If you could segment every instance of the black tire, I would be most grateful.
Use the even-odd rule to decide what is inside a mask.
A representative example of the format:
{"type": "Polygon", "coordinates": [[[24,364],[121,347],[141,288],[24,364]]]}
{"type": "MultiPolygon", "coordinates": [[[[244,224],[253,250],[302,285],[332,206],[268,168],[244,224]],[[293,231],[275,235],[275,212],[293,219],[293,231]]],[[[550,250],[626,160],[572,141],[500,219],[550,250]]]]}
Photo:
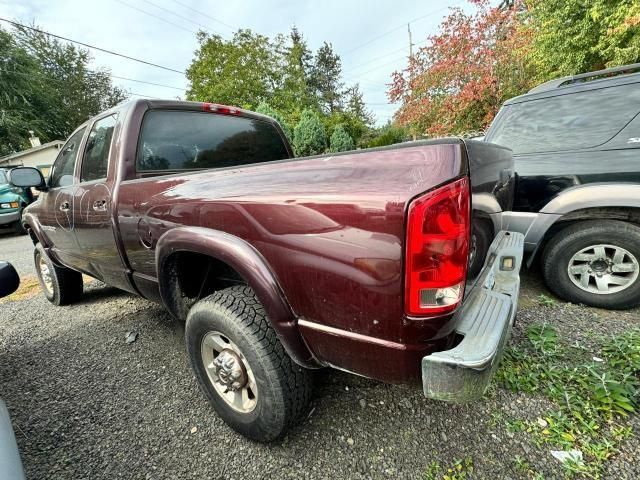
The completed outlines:
{"type": "Polygon", "coordinates": [[[571,281],[568,270],[570,260],[577,253],[590,246],[600,244],[622,247],[640,261],[640,227],[626,222],[613,220],[595,220],[576,223],[557,232],[545,248],[542,257],[542,265],[543,273],[547,286],[558,296],[570,302],[608,309],[627,309],[640,305],[640,275],[628,286],[622,290],[614,293],[603,294],[591,293],[580,288],[571,281]]]}
{"type": "Polygon", "coordinates": [[[34,259],[36,271],[40,285],[47,299],[52,303],[59,306],[66,305],[76,302],[82,296],[83,288],[83,283],[82,274],[78,272],[64,267],[56,266],[48,257],[41,244],[37,243],[34,252],[34,259]],[[51,288],[46,286],[40,266],[40,258],[47,265],[51,280],[51,288]]]}
{"type": "Polygon", "coordinates": [[[474,278],[481,272],[485,262],[487,253],[489,249],[493,236],[493,225],[487,220],[481,219],[473,224],[472,237],[472,247],[474,250],[473,260],[468,269],[468,274],[469,278],[474,278]]]}
{"type": "Polygon", "coordinates": [[[293,362],[284,349],[252,289],[246,286],[236,286],[219,291],[201,300],[192,307],[186,320],[185,337],[188,354],[198,383],[219,416],[232,428],[250,439],[261,442],[273,441],[284,435],[307,411],[311,396],[311,373],[293,362]],[[214,387],[208,375],[202,356],[204,337],[212,331],[221,333],[238,347],[254,375],[257,386],[256,404],[251,412],[238,412],[231,407],[214,387]]]}
{"type": "Polygon", "coordinates": [[[13,226],[14,232],[19,235],[25,235],[27,232],[25,228],[23,226],[21,220],[18,221],[13,224],[13,226]]]}

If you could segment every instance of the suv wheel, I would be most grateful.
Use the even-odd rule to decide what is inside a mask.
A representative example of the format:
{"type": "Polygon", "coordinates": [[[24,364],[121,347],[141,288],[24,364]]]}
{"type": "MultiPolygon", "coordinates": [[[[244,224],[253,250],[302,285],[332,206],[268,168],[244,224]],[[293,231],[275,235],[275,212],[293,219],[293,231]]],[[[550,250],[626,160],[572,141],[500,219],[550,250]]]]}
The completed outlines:
{"type": "Polygon", "coordinates": [[[75,271],[64,267],[56,266],[48,257],[41,244],[37,243],[34,253],[34,258],[37,276],[42,289],[47,299],[52,303],[59,306],[66,305],[75,302],[81,297],[83,289],[83,282],[81,273],[75,271]]]}
{"type": "Polygon", "coordinates": [[[625,309],[640,305],[640,227],[622,221],[604,220],[579,222],[558,232],[545,248],[542,261],[545,280],[550,289],[560,297],[571,302],[612,309],[625,309]]]}
{"type": "Polygon", "coordinates": [[[217,413],[227,424],[240,433],[256,441],[267,442],[281,437],[307,410],[311,393],[311,375],[309,371],[295,364],[285,351],[253,291],[248,286],[235,286],[218,292],[197,302],[188,313],[185,331],[185,338],[188,354],[198,383],[217,413]]]}

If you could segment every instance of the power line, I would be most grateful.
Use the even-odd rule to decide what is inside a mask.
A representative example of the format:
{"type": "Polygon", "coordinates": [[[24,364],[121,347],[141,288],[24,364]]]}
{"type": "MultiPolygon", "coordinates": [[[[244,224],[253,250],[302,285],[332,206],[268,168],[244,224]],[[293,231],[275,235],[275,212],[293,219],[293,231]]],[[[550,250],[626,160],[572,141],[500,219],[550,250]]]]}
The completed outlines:
{"type": "Polygon", "coordinates": [[[152,17],[186,31],[197,35],[197,32],[188,28],[173,22],[157,15],[147,11],[139,8],[126,2],[122,0],[116,0],[117,2],[137,11],[152,17]]]}
{"type": "MultiPolygon", "coordinates": [[[[407,58],[403,56],[404,57],[394,59],[390,62],[374,67],[363,72],[360,72],[356,75],[364,75],[373,71],[395,64],[400,60],[405,58],[407,58]]],[[[346,81],[352,80],[350,81],[356,81],[353,77],[345,78],[346,81]]]]}
{"type": "MultiPolygon", "coordinates": [[[[66,80],[42,73],[39,73],[34,75],[33,72],[29,73],[21,72],[13,70],[0,69],[0,72],[8,73],[16,75],[26,76],[30,78],[38,77],[42,80],[51,81],[61,84],[66,82],[66,80]]],[[[152,96],[139,93],[128,90],[127,93],[134,96],[150,98],[162,98],[157,96],[152,96]]],[[[150,83],[148,82],[138,81],[144,83],[150,83]]],[[[96,73],[94,72],[86,72],[89,73],[96,73]]],[[[118,78],[125,78],[123,77],[115,77],[118,78]]],[[[164,86],[163,84],[158,86],[164,86]]]]}
{"type": "Polygon", "coordinates": [[[213,21],[218,23],[234,31],[238,30],[239,28],[240,27],[235,27],[222,21],[215,18],[209,15],[208,14],[195,9],[181,2],[176,0],[172,0],[174,4],[175,3],[181,6],[198,14],[208,18],[213,21]]]}
{"type": "MultiPolygon", "coordinates": [[[[186,91],[184,87],[180,87],[154,82],[133,78],[115,75],[108,70],[94,70],[86,68],[84,72],[85,75],[92,75],[96,76],[103,75],[107,75],[113,78],[128,81],[144,84],[161,87],[182,91],[186,91]]],[[[31,75],[31,72],[20,71],[14,68],[8,69],[0,69],[0,72],[11,73],[22,75],[31,75]]],[[[16,61],[11,61],[5,65],[11,64],[15,65],[19,65],[16,61]]]]}
{"type": "Polygon", "coordinates": [[[185,75],[186,72],[164,66],[144,60],[139,59],[123,54],[89,44],[51,33],[13,21],[0,17],[0,20],[10,24],[16,27],[30,30],[55,38],[76,44],[95,50],[112,55],[127,59],[128,60],[133,61],[180,74],[185,75]]]}
{"type": "MultiPolygon", "coordinates": [[[[107,75],[113,78],[128,81],[155,86],[171,89],[178,90],[184,92],[185,88],[169,85],[153,82],[132,78],[115,75],[108,71],[99,71],[88,69],[86,69],[85,74],[88,75],[107,75]]],[[[27,72],[21,71],[14,69],[4,69],[0,69],[0,73],[1,72],[27,76],[31,76],[33,74],[31,72],[27,72]]],[[[50,78],[56,78],[51,76],[47,75],[50,78]]],[[[61,80],[60,78],[55,80],[61,80]]]]}
{"type": "MultiPolygon", "coordinates": [[[[445,9],[449,8],[449,6],[445,6],[421,16],[413,19],[389,30],[363,43],[356,46],[344,53],[344,54],[348,54],[353,52],[378,40],[392,33],[401,29],[404,29],[407,23],[413,23],[419,21],[423,19],[431,16],[445,9]]],[[[454,7],[460,5],[462,1],[452,5],[454,7]]]]}
{"type": "Polygon", "coordinates": [[[177,90],[184,92],[186,88],[177,87],[163,84],[136,79],[118,76],[116,75],[111,74],[109,75],[113,78],[144,84],[172,89],[177,90]]]}
{"type": "Polygon", "coordinates": [[[147,98],[151,98],[156,99],[161,97],[154,96],[151,96],[137,93],[130,91],[129,90],[129,95],[130,95],[147,98]]]}
{"type": "Polygon", "coordinates": [[[166,12],[176,17],[193,24],[207,31],[214,33],[219,34],[220,32],[215,31],[204,25],[191,19],[191,18],[183,16],[157,4],[149,0],[143,0],[144,2],[153,6],[156,8],[166,12]]]}

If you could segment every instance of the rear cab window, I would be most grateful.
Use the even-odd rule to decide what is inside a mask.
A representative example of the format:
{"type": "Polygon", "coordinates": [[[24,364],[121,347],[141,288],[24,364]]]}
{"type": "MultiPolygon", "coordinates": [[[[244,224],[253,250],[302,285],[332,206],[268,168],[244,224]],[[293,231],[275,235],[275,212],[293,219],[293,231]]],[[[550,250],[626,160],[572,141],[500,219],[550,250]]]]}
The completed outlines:
{"type": "Polygon", "coordinates": [[[640,111],[640,87],[635,83],[554,96],[507,105],[501,109],[486,137],[487,141],[508,147],[516,154],[563,151],[596,147],[609,141],[631,121],[640,111]]]}
{"type": "Polygon", "coordinates": [[[136,171],[144,176],[157,175],[181,171],[242,166],[289,158],[288,150],[278,130],[268,121],[237,116],[213,114],[208,112],[161,110],[151,110],[145,114],[139,141],[136,162],[136,171]]]}

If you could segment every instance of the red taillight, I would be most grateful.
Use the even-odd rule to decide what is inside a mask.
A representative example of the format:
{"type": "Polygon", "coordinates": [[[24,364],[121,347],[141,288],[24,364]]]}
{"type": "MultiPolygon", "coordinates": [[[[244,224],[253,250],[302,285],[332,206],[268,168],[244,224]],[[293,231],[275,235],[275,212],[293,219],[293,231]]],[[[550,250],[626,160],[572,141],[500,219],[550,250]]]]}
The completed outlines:
{"type": "Polygon", "coordinates": [[[222,114],[231,115],[241,115],[241,110],[236,107],[222,105],[211,103],[203,103],[203,110],[205,111],[222,114]]]}
{"type": "Polygon", "coordinates": [[[468,262],[470,231],[470,196],[468,179],[466,177],[437,189],[413,201],[409,206],[406,245],[405,310],[408,315],[427,315],[440,314],[452,311],[457,307],[463,296],[468,262]]]}

